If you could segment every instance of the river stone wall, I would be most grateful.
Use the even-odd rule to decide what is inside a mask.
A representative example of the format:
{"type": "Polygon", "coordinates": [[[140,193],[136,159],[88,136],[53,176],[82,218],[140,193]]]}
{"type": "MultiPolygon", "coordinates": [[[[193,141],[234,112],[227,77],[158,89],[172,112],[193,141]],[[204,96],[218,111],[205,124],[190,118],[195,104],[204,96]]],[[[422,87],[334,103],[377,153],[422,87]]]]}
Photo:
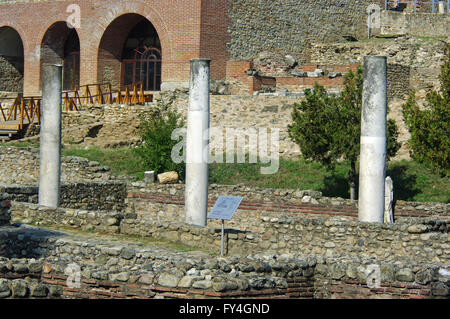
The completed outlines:
{"type": "Polygon", "coordinates": [[[113,242],[98,238],[70,235],[28,227],[3,227],[0,236],[0,298],[192,298],[309,298],[407,298],[412,299],[449,298],[449,269],[438,263],[414,261],[410,263],[403,261],[390,262],[372,258],[342,256],[337,258],[296,253],[275,256],[268,254],[248,254],[244,257],[219,257],[200,252],[178,252],[153,246],[122,242],[113,242]],[[372,266],[378,267],[381,281],[374,287],[367,279],[372,266]],[[79,279],[67,275],[79,270],[79,279]]]}
{"type": "MultiPolygon", "coordinates": [[[[107,181],[109,182],[80,182],[61,185],[60,196],[60,207],[64,207],[71,208],[89,210],[110,210],[121,211],[125,209],[125,200],[127,193],[127,184],[122,182],[107,181]]],[[[6,199],[21,202],[38,203],[38,186],[0,186],[0,193],[6,199]]]]}

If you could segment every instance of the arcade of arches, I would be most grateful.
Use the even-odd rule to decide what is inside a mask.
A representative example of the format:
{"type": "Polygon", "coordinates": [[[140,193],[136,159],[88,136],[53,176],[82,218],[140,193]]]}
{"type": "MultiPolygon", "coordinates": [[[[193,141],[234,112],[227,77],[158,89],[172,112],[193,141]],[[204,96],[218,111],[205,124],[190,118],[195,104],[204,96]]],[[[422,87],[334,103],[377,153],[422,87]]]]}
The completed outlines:
{"type": "Polygon", "coordinates": [[[23,89],[24,61],[24,50],[22,40],[17,31],[10,27],[2,27],[0,30],[0,91],[4,91],[21,92],[23,89]]]}
{"type": "Polygon", "coordinates": [[[111,83],[113,89],[142,81],[145,91],[154,91],[189,86],[190,59],[206,58],[211,60],[211,76],[213,80],[225,79],[230,56],[226,48],[230,36],[227,30],[230,20],[226,13],[230,7],[229,0],[200,0],[193,5],[192,0],[179,0],[176,6],[168,4],[166,0],[110,0],[106,1],[90,0],[63,0],[59,1],[17,2],[0,3],[0,91],[23,92],[24,96],[35,96],[41,93],[41,72],[43,64],[49,63],[63,64],[63,89],[68,90],[88,84],[101,83],[111,83]],[[80,7],[81,17],[80,24],[75,24],[74,28],[68,24],[68,6],[74,4],[80,7]]]}
{"type": "Polygon", "coordinates": [[[142,82],[146,91],[156,91],[160,90],[161,84],[161,74],[162,52],[160,40],[156,30],[152,24],[145,18],[136,14],[126,14],[114,20],[107,28],[101,40],[99,49],[98,60],[98,76],[99,82],[106,82],[111,83],[114,88],[121,87],[131,84],[142,82]]]}
{"type": "MultiPolygon", "coordinates": [[[[145,91],[159,91],[161,87],[162,63],[162,53],[161,44],[157,32],[152,24],[145,18],[137,14],[126,14],[113,21],[105,32],[100,43],[98,59],[98,81],[102,83],[109,82],[115,88],[142,82],[145,91]]],[[[61,21],[55,23],[47,29],[41,43],[40,50],[40,70],[44,63],[63,64],[63,90],[71,90],[80,85],[80,41],[76,29],[69,27],[67,23],[61,21]]],[[[2,27],[0,31],[0,91],[22,92],[23,88],[24,58],[22,41],[17,31],[10,27],[2,27]]]]}

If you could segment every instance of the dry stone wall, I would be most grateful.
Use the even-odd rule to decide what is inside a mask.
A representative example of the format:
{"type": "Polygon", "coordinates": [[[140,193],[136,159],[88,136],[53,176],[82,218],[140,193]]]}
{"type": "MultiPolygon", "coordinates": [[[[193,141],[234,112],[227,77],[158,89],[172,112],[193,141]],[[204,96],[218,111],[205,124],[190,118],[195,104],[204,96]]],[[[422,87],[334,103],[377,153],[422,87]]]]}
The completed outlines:
{"type": "Polygon", "coordinates": [[[310,63],[323,64],[337,64],[362,63],[364,56],[369,55],[382,55],[387,57],[388,67],[388,88],[390,97],[399,97],[404,98],[405,94],[410,89],[417,91],[419,97],[424,97],[426,93],[433,89],[440,89],[439,79],[440,69],[445,57],[444,50],[446,42],[436,39],[420,38],[404,36],[394,39],[376,39],[369,41],[348,42],[336,43],[322,43],[316,42],[312,44],[309,50],[310,63]]]}
{"type": "Polygon", "coordinates": [[[302,52],[313,42],[330,42],[342,39],[343,35],[350,35],[360,39],[367,35],[366,18],[366,9],[373,1],[366,0],[360,1],[330,0],[261,0],[248,1],[238,0],[232,0],[233,7],[229,12],[232,22],[229,27],[231,38],[228,49],[233,59],[252,59],[261,51],[276,51],[293,54],[300,58],[302,52]]]}
{"type": "MultiPolygon", "coordinates": [[[[448,31],[450,28],[450,16],[447,14],[414,13],[408,13],[389,11],[383,11],[381,14],[381,28],[380,33],[385,36],[396,36],[407,35],[425,37],[449,37],[448,31]]],[[[429,12],[431,12],[431,8],[428,8],[429,12]]]]}
{"type": "Polygon", "coordinates": [[[11,217],[10,212],[10,201],[9,201],[4,198],[5,197],[2,193],[0,196],[0,226],[7,225],[9,225],[11,217]]]}
{"type": "MultiPolygon", "coordinates": [[[[60,192],[60,206],[64,207],[88,210],[113,210],[120,211],[125,208],[126,187],[126,183],[122,182],[76,182],[78,183],[62,184],[60,192]]],[[[21,202],[34,203],[38,203],[38,186],[0,186],[0,191],[5,199],[21,202]]]]}
{"type": "MultiPolygon", "coordinates": [[[[38,181],[39,169],[39,149],[31,147],[6,147],[0,146],[0,185],[28,185],[26,184],[36,185],[38,181]]],[[[67,183],[85,181],[102,181],[117,180],[122,178],[111,173],[109,168],[95,161],[89,161],[88,159],[74,156],[68,156],[61,159],[61,183],[67,183]]]]}

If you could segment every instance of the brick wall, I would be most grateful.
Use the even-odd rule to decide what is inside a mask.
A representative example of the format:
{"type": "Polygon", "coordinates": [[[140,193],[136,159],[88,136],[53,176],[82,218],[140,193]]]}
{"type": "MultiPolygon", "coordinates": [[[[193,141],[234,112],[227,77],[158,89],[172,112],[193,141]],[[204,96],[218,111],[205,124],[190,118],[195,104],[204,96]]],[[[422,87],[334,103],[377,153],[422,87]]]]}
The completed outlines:
{"type": "MultiPolygon", "coordinates": [[[[71,4],[78,4],[81,9],[81,27],[76,29],[80,42],[80,85],[94,83],[105,79],[117,81],[117,72],[120,72],[117,63],[117,50],[107,50],[108,34],[113,31],[116,19],[127,14],[134,14],[147,19],[154,25],[161,42],[162,52],[162,81],[166,83],[187,83],[189,78],[190,58],[212,58],[213,78],[223,78],[225,74],[225,63],[228,59],[228,54],[224,48],[229,36],[226,31],[228,0],[180,0],[174,5],[163,0],[146,1],[142,0],[124,1],[117,0],[107,1],[63,1],[2,3],[0,13],[0,27],[10,26],[18,32],[24,44],[25,67],[24,76],[24,95],[39,94],[41,44],[51,26],[58,22],[63,23],[68,19],[67,7],[71,4]],[[105,74],[105,70],[110,72],[109,77],[105,74]]],[[[111,40],[118,40],[117,46],[123,41],[123,34],[127,28],[120,28],[111,40]]],[[[53,40],[55,45],[60,45],[63,38],[53,40]]],[[[126,18],[117,21],[127,24],[126,18]]]]}

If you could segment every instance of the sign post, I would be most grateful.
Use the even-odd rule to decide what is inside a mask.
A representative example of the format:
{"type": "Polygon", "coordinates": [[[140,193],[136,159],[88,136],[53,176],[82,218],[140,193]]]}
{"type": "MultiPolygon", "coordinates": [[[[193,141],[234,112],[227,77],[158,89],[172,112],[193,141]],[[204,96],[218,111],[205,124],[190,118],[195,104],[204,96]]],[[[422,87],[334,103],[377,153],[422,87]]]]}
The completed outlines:
{"type": "Polygon", "coordinates": [[[224,224],[225,220],[231,220],[235,212],[239,206],[243,198],[234,196],[219,196],[219,197],[210,212],[207,217],[209,219],[221,219],[222,222],[221,227],[221,257],[224,253],[224,224]]]}

